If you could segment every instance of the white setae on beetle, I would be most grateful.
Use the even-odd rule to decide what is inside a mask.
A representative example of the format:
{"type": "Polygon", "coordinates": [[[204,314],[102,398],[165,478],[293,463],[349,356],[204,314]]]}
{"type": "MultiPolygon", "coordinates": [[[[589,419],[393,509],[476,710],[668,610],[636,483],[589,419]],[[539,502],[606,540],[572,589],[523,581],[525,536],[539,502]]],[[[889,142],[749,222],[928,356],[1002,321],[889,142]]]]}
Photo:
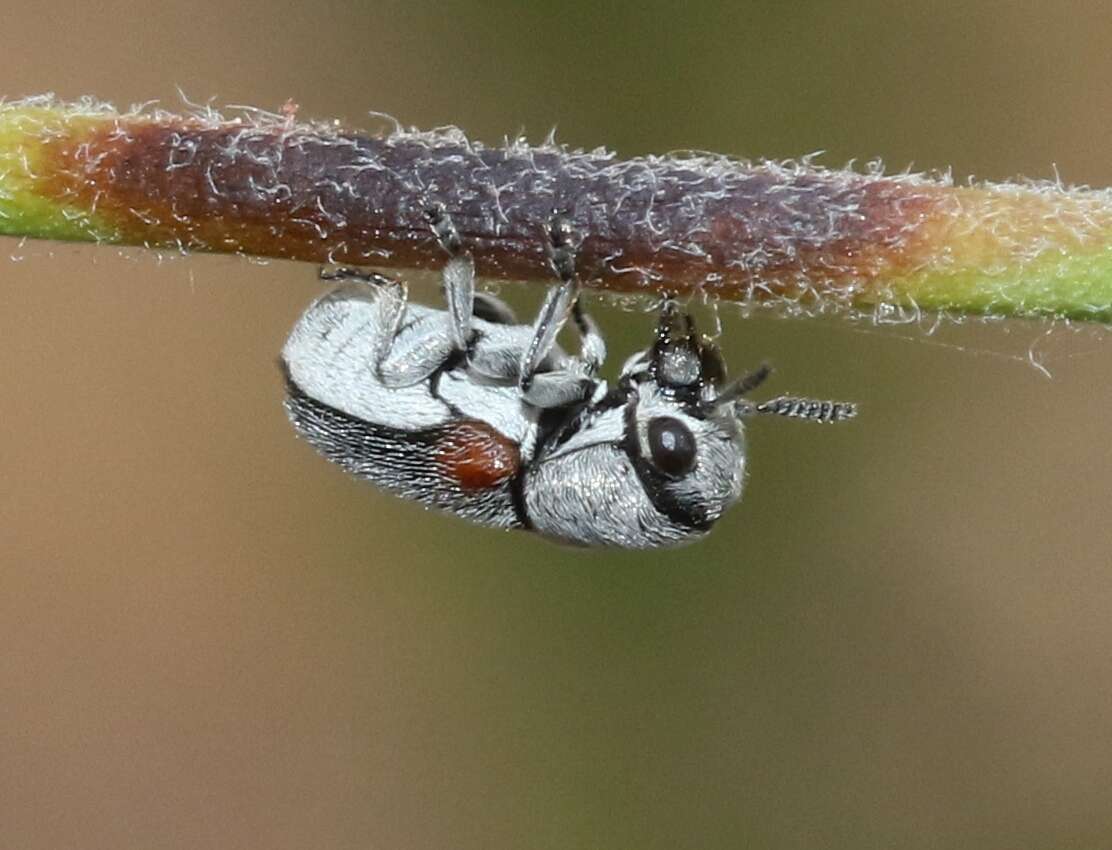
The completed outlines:
{"type": "Polygon", "coordinates": [[[854,417],[854,405],[787,397],[756,404],[745,397],[769,376],[767,366],[725,385],[725,367],[716,346],[697,336],[691,319],[666,300],[652,347],[628,359],[614,387],[596,377],[606,352],[600,333],[579,306],[575,265],[576,235],[566,220],[556,216],[549,226],[550,264],[561,282],[550,291],[533,326],[518,324],[502,301],[474,292],[474,264],[446,213],[438,208],[427,214],[433,233],[450,256],[441,275],[448,310],[408,304],[405,284],[386,277],[344,269],[321,276],[342,283],[310,306],[294,327],[283,349],[288,414],[296,430],[327,458],[385,490],[490,527],[529,530],[571,544],[646,549],[683,543],[702,537],[742,492],[746,455],[742,420],[756,414],[775,414],[822,423],[854,417]],[[578,355],[567,355],[554,341],[570,315],[582,340],[578,355]]]}

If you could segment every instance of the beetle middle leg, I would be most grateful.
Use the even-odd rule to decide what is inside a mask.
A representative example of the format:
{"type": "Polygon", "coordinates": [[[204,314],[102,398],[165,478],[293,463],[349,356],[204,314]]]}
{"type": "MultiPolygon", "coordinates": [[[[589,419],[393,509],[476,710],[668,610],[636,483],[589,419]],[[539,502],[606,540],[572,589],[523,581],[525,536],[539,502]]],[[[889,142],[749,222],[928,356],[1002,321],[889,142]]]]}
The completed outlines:
{"type": "Polygon", "coordinates": [[[475,300],[475,271],[473,258],[463,248],[462,241],[452,219],[441,205],[426,209],[425,216],[435,237],[441,246],[450,256],[442,272],[442,285],[448,308],[448,332],[456,351],[467,351],[471,338],[471,324],[475,300]]]}
{"type": "Polygon", "coordinates": [[[559,285],[548,292],[533,327],[533,336],[521,360],[519,375],[519,386],[527,402],[539,407],[554,407],[579,400],[589,393],[595,377],[605,358],[605,343],[596,325],[579,304],[579,283],[575,266],[579,239],[568,219],[558,215],[552,219],[548,227],[550,265],[560,280],[559,285]],[[541,371],[554,347],[556,338],[569,317],[573,318],[581,339],[579,357],[565,357],[541,371]]]}
{"type": "Polygon", "coordinates": [[[458,231],[448,213],[440,205],[426,209],[425,216],[436,239],[450,257],[442,272],[442,287],[447,303],[447,334],[455,352],[466,352],[470,369],[482,378],[496,382],[513,381],[516,377],[514,358],[508,358],[498,351],[490,351],[486,357],[476,357],[472,347],[473,338],[472,319],[477,318],[497,324],[515,324],[515,319],[511,309],[499,299],[475,291],[475,271],[473,259],[464,249],[458,231]]]}

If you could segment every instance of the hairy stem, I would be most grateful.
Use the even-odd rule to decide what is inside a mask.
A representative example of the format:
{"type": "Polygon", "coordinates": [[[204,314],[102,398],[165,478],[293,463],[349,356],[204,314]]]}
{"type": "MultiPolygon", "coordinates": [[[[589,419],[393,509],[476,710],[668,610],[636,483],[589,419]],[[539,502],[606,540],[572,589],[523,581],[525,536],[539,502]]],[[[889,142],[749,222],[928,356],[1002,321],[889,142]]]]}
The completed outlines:
{"type": "Polygon", "coordinates": [[[800,313],[920,308],[968,314],[1112,321],[1112,193],[1033,184],[954,187],[946,178],[823,169],[807,163],[747,162],[708,154],[621,159],[603,151],[581,152],[550,143],[532,147],[518,140],[496,148],[470,142],[456,129],[424,133],[395,128],[375,137],[252,110],[235,119],[208,112],[186,115],[138,111],[123,114],[89,100],[69,105],[38,98],[0,105],[0,234],[211,252],[236,252],[276,258],[402,268],[439,268],[445,259],[426,223],[425,211],[440,206],[450,215],[483,277],[551,282],[546,245],[546,228],[555,211],[567,217],[583,238],[577,263],[584,285],[619,292],[706,293],[744,303],[778,305],[800,313]]]}

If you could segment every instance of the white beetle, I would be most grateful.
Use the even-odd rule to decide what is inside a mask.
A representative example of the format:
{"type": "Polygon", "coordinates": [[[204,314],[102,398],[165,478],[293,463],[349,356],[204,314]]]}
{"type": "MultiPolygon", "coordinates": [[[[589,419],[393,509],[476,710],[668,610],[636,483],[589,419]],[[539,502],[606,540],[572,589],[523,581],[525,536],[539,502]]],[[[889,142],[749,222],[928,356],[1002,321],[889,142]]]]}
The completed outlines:
{"type": "Polygon", "coordinates": [[[724,387],[725,367],[715,346],[697,336],[691,320],[666,300],[653,346],[627,361],[614,388],[595,377],[606,353],[602,337],[579,306],[575,262],[576,236],[564,218],[550,224],[550,262],[561,283],[550,291],[533,327],[518,324],[502,301],[474,292],[474,267],[446,213],[437,209],[428,213],[432,231],[450,256],[442,275],[448,310],[408,304],[405,284],[378,275],[346,270],[321,276],[345,282],[315,302],[298,321],[283,349],[288,414],[296,430],[328,459],[390,492],[492,527],[528,529],[570,544],[646,549],[699,539],[741,494],[746,456],[742,419],[754,414],[776,414],[823,423],[854,417],[854,405],[784,397],[757,404],[743,398],[770,374],[766,366],[724,387]],[[582,337],[580,354],[570,357],[554,340],[570,314],[582,337]]]}

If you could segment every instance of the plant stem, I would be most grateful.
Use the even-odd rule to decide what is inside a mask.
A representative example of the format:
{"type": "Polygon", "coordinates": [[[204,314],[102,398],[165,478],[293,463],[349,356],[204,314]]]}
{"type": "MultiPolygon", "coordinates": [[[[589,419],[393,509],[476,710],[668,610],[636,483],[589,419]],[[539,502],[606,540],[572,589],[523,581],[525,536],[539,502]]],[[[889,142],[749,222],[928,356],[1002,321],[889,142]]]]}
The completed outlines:
{"type": "Polygon", "coordinates": [[[208,112],[183,116],[159,112],[120,113],[91,101],[68,104],[39,98],[0,105],[0,234],[363,265],[387,268],[439,268],[445,260],[423,217],[428,208],[441,206],[450,214],[483,277],[550,282],[545,225],[557,210],[583,235],[577,263],[585,285],[612,291],[685,294],[697,291],[744,303],[777,305],[799,313],[923,308],[965,314],[1112,321],[1112,194],[1053,185],[1005,184],[955,187],[945,178],[833,170],[802,163],[747,162],[710,155],[645,157],[623,161],[604,151],[580,152],[552,144],[483,147],[454,130],[423,133],[398,128],[376,137],[251,110],[235,119],[208,112]]]}

